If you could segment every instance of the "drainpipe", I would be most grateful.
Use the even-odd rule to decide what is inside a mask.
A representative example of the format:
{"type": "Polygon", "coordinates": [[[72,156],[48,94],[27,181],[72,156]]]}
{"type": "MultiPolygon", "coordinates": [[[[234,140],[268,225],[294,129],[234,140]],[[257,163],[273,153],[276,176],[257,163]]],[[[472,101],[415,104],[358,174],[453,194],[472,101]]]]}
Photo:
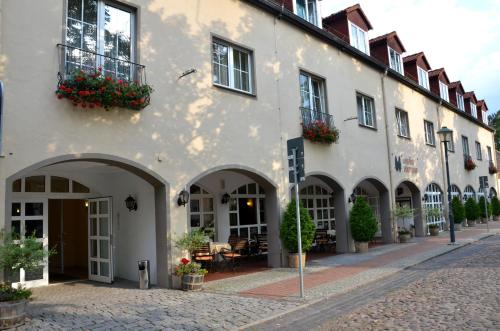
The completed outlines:
{"type": "MultiPolygon", "coordinates": [[[[444,152],[443,145],[439,140],[439,149],[440,157],[439,159],[441,164],[443,183],[442,187],[443,189],[443,195],[442,199],[444,216],[446,221],[445,225],[445,229],[448,230],[449,224],[449,219],[448,215],[449,215],[448,197],[447,193],[448,190],[446,178],[446,171],[444,157],[444,152]]],[[[440,108],[442,104],[441,99],[436,105],[437,122],[438,126],[438,131],[442,126],[442,122],[440,116],[440,108]]]]}
{"type": "Polygon", "coordinates": [[[392,160],[392,156],[389,139],[390,139],[389,133],[388,112],[386,99],[385,78],[388,72],[387,67],[384,72],[381,76],[382,98],[384,111],[384,118],[386,138],[387,159],[388,163],[389,175],[389,192],[390,206],[389,215],[392,233],[392,238],[393,242],[397,242],[397,227],[394,222],[394,218],[392,214],[392,210],[394,210],[395,199],[394,194],[395,189],[393,186],[393,175],[392,160]]]}

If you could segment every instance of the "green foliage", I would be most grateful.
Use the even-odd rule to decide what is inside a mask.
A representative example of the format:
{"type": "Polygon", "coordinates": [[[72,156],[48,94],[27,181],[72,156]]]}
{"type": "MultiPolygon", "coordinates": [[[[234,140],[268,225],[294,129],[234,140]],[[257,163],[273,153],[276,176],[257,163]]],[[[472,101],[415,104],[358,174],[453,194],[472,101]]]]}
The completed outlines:
{"type": "Polygon", "coordinates": [[[437,224],[429,224],[429,229],[435,229],[439,228],[439,225],[437,224]]]}
{"type": "Polygon", "coordinates": [[[477,202],[471,197],[466,201],[465,206],[465,215],[467,219],[473,221],[478,219],[479,217],[479,211],[477,202]]]}
{"type": "Polygon", "coordinates": [[[484,196],[480,196],[478,204],[479,214],[481,218],[485,218],[491,216],[491,207],[489,203],[486,203],[486,201],[484,196]],[[486,216],[486,211],[489,214],[487,215],[486,216]],[[485,209],[485,203],[487,207],[485,209]]]}
{"type": "Polygon", "coordinates": [[[193,274],[204,275],[208,273],[209,272],[205,269],[201,267],[201,264],[189,261],[190,260],[185,259],[181,259],[180,263],[175,267],[175,274],[178,276],[182,276],[186,274],[193,274]]]}
{"type": "MultiPolygon", "coordinates": [[[[280,236],[285,247],[292,253],[297,253],[298,251],[296,208],[295,201],[291,201],[287,206],[282,223],[280,227],[280,236]]],[[[315,235],[315,225],[306,209],[300,204],[300,218],[301,232],[302,250],[306,252],[311,249],[315,235]]]]}
{"type": "Polygon", "coordinates": [[[495,216],[499,216],[500,214],[500,201],[495,195],[492,199],[491,204],[492,210],[492,214],[495,216]]]}
{"type": "Polygon", "coordinates": [[[42,243],[38,241],[38,240],[34,234],[23,239],[18,239],[14,240],[12,234],[8,234],[4,236],[4,245],[0,247],[0,268],[15,270],[22,268],[27,271],[32,271],[38,268],[43,262],[46,259],[57,252],[53,249],[45,250],[42,243]]]}
{"type": "Polygon", "coordinates": [[[363,197],[357,197],[352,209],[350,213],[350,226],[353,239],[358,242],[368,242],[372,240],[378,230],[378,223],[374,215],[372,210],[363,197]]]}
{"type": "Polygon", "coordinates": [[[465,208],[462,202],[458,197],[454,197],[451,202],[451,206],[453,215],[453,219],[454,223],[459,224],[461,224],[465,219],[465,208]]]}
{"type": "Polygon", "coordinates": [[[21,300],[25,300],[30,298],[32,294],[32,291],[28,289],[24,288],[21,287],[17,289],[13,288],[8,284],[0,284],[0,302],[13,301],[21,300]]]}
{"type": "Polygon", "coordinates": [[[407,218],[413,216],[413,209],[409,207],[398,207],[394,209],[393,213],[396,218],[402,219],[407,218]]]}
{"type": "Polygon", "coordinates": [[[438,208],[427,208],[425,211],[425,213],[426,217],[431,218],[440,218],[442,213],[441,214],[441,210],[438,208]]]}
{"type": "Polygon", "coordinates": [[[198,229],[199,230],[194,230],[188,233],[186,233],[178,239],[175,243],[176,247],[182,250],[188,251],[191,257],[195,251],[201,248],[207,241],[207,237],[204,230],[198,229]]]}

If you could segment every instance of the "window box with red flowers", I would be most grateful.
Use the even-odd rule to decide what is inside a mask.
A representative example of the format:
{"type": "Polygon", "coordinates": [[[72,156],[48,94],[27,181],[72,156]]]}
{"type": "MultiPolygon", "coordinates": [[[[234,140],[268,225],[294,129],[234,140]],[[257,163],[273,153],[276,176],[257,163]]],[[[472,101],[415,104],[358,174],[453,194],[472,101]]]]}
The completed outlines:
{"type": "Polygon", "coordinates": [[[464,163],[464,167],[467,171],[471,171],[475,169],[476,167],[476,165],[470,156],[465,156],[464,163]]]}
{"type": "Polygon", "coordinates": [[[494,163],[490,161],[489,166],[489,174],[491,174],[492,175],[497,173],[498,171],[498,170],[494,163]]]}
{"type": "Polygon", "coordinates": [[[202,268],[200,264],[191,261],[185,258],[181,258],[180,263],[175,268],[175,274],[181,278],[182,282],[182,289],[186,291],[192,291],[201,290],[203,284],[205,273],[206,275],[208,271],[206,269],[202,268]]]}
{"type": "Polygon", "coordinates": [[[73,105],[83,108],[96,108],[101,107],[107,110],[113,107],[125,108],[135,110],[140,110],[144,108],[149,104],[152,91],[152,87],[146,84],[142,84],[138,82],[133,82],[125,81],[108,76],[102,74],[101,67],[93,75],[82,71],[77,71],[65,79],[61,79],[55,93],[59,99],[67,99],[73,103],[73,105]]]}
{"type": "Polygon", "coordinates": [[[336,143],[339,138],[339,130],[332,126],[327,125],[324,121],[314,121],[308,124],[302,123],[303,135],[304,138],[309,140],[315,143],[329,144],[336,143]]]}

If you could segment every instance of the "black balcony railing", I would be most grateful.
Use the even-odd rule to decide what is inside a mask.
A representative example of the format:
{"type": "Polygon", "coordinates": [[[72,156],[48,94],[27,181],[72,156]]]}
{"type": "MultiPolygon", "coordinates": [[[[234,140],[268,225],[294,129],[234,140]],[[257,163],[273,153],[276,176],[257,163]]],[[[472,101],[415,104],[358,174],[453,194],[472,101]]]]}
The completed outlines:
{"type": "Polygon", "coordinates": [[[306,108],[300,108],[301,110],[302,118],[302,122],[304,126],[308,126],[317,122],[320,122],[325,124],[328,128],[333,130],[335,127],[334,128],[334,123],[333,116],[327,113],[320,112],[316,111],[306,108]]]}
{"type": "Polygon", "coordinates": [[[103,75],[126,81],[134,81],[142,84],[146,84],[146,73],[145,66],[122,58],[117,58],[102,54],[67,45],[57,44],[59,50],[60,66],[59,74],[60,79],[64,79],[76,72],[80,70],[92,75],[100,68],[103,75]]]}

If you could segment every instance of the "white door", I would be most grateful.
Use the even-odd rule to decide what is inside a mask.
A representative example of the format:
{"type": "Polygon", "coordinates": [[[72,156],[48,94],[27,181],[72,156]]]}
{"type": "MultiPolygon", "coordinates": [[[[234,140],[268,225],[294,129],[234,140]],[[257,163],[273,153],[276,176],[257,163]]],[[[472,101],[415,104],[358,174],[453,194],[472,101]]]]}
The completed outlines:
{"type": "Polygon", "coordinates": [[[89,224],[88,228],[89,234],[89,280],[99,281],[100,282],[111,283],[113,279],[112,246],[112,201],[110,197],[103,198],[89,199],[89,205],[88,214],[89,224]]]}
{"type": "MultiPolygon", "coordinates": [[[[29,200],[26,199],[13,201],[11,205],[11,216],[10,231],[15,239],[23,239],[28,236],[34,235],[46,251],[48,248],[48,199],[41,198],[29,200]]],[[[21,285],[27,287],[32,287],[48,285],[48,259],[45,259],[43,263],[36,269],[31,271],[27,271],[23,269],[8,271],[7,276],[14,286],[21,285]]]]}

